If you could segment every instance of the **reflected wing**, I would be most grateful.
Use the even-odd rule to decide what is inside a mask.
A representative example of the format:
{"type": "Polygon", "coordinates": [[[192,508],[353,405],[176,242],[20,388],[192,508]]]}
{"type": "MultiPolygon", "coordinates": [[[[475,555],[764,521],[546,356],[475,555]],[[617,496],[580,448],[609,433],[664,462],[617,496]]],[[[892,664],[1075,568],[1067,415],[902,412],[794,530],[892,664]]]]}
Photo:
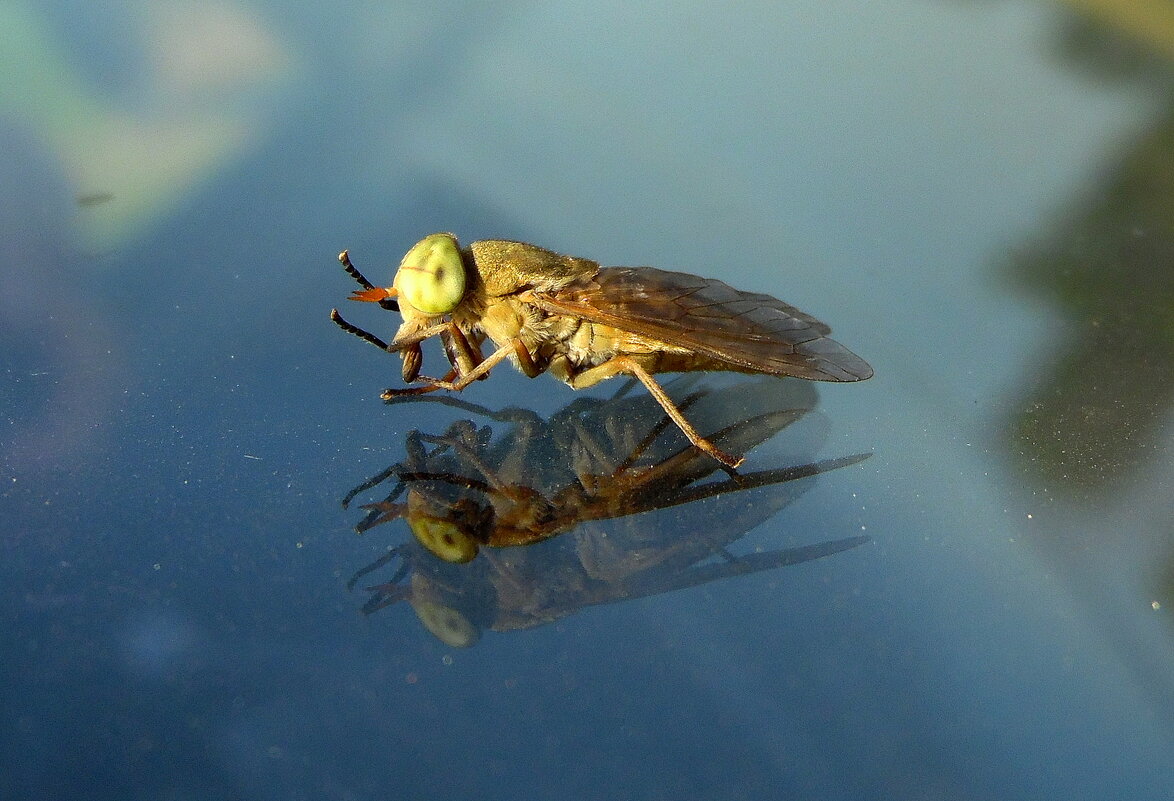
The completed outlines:
{"type": "Polygon", "coordinates": [[[739,369],[825,381],[858,381],[874,374],[869,364],[827,336],[831,329],[818,320],[768,295],[739,291],[718,280],[651,268],[610,267],[600,269],[597,274],[554,293],[534,293],[534,303],[547,311],[577,317],[699,352],[739,369]]]}

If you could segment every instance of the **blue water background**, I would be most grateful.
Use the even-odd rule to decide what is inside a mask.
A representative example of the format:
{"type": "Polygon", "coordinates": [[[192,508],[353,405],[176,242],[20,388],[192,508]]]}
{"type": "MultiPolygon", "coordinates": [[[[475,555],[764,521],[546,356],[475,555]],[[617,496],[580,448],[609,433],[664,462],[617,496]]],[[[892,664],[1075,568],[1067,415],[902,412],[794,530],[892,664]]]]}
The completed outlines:
{"type": "MultiPolygon", "coordinates": [[[[275,48],[272,60],[182,90],[160,78],[151,39],[174,29],[129,1],[109,10],[69,1],[29,7],[95,105],[138,119],[228,117],[241,127],[240,142],[115,236],[86,238],[87,215],[114,214],[125,195],[87,206],[63,152],[17,101],[0,115],[4,293],[0,561],[3,637],[0,796],[14,798],[902,798],[1160,798],[1174,785],[1172,464],[1168,364],[1142,417],[1088,418],[1066,433],[1038,432],[1041,455],[1085,426],[1137,440],[1141,457],[1096,465],[1104,480],[1073,485],[1033,464],[1010,430],[1078,330],[1057,303],[1016,279],[1026,255],[1052,241],[1081,253],[1080,208],[1117,202],[1104,188],[1141,139],[1169,122],[1161,52],[1112,33],[1108,54],[1142,66],[1117,72],[1065,45],[1083,23],[1057,3],[840,2],[740,5],[670,4],[254,4],[206,7],[275,48]],[[409,534],[389,525],[357,538],[338,500],[353,486],[401,457],[408,430],[438,431],[459,415],[437,408],[385,409],[377,392],[398,379],[398,363],[332,327],[326,315],[353,287],[333,259],[344,246],[370,277],[386,276],[418,237],[436,230],[529,241],[610,264],[656,264],[775,294],[818,316],[877,370],[866,384],[821,387],[825,458],[872,451],[867,462],[823,476],[799,500],[748,536],[749,547],[786,547],[865,533],[871,544],[802,566],[583,612],[529,632],[489,633],[467,651],[444,646],[402,604],[365,618],[346,578],[409,534]]],[[[572,399],[565,386],[500,370],[465,394],[490,408],[518,403],[548,415],[572,399]]],[[[395,317],[367,308],[343,310],[389,337],[395,317]]]]}

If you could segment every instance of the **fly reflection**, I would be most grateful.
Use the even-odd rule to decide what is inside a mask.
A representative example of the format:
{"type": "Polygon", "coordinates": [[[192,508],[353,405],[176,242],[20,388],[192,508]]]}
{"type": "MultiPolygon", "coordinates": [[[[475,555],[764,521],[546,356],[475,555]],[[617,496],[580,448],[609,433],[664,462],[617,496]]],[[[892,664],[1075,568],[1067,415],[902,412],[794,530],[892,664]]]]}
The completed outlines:
{"type": "MultiPolygon", "coordinates": [[[[413,398],[402,402],[437,402],[475,412],[504,425],[502,433],[469,420],[457,421],[439,436],[413,431],[406,441],[407,457],[348,493],[344,507],[362,493],[394,480],[392,491],[382,500],[362,506],[369,513],[355,528],[359,532],[402,518],[415,537],[356,573],[349,585],[397,560],[400,566],[388,581],[371,587],[365,614],[406,599],[432,634],[453,647],[471,645],[485,628],[504,632],[554,621],[589,606],[662,593],[726,578],[808,561],[862,544],[867,537],[851,537],[803,547],[735,555],[727,548],[810,488],[812,476],[864,460],[868,453],[815,462],[804,459],[819,443],[799,447],[787,466],[740,472],[729,470],[688,442],[654,399],[644,394],[627,397],[622,393],[611,399],[579,398],[547,419],[521,408],[493,412],[453,397],[413,398]]],[[[717,390],[702,386],[696,376],[685,376],[665,386],[674,402],[702,424],[710,440],[739,457],[805,416],[815,407],[817,394],[805,381],[747,380],[717,390]]]]}

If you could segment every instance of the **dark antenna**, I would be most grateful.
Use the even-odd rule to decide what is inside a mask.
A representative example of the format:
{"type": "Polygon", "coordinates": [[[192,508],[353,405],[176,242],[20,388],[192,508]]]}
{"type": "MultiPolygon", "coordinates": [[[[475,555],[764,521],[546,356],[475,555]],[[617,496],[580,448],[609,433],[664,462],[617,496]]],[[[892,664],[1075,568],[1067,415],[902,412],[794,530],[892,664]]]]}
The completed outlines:
{"type": "Polygon", "coordinates": [[[333,322],[345,331],[360,338],[385,351],[389,350],[388,344],[378,337],[348,322],[342,318],[337,309],[331,309],[330,318],[333,322]]]}
{"type": "MultiPolygon", "coordinates": [[[[365,289],[374,289],[375,287],[353,264],[349,258],[349,251],[343,250],[338,256],[339,261],[347,273],[358,283],[365,289]]],[[[379,305],[386,310],[397,311],[399,310],[398,304],[393,299],[384,299],[379,301],[379,305]]]]}

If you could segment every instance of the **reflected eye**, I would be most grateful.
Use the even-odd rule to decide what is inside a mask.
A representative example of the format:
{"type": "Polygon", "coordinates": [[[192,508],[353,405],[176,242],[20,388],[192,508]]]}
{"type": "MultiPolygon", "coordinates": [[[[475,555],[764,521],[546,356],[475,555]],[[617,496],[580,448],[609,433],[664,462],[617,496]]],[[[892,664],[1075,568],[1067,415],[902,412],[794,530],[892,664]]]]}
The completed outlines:
{"type": "Polygon", "coordinates": [[[415,308],[427,314],[443,314],[452,311],[460,302],[465,292],[466,276],[456,239],[450,234],[440,233],[426,237],[410,249],[402,261],[394,282],[401,296],[415,308]]]}
{"type": "Polygon", "coordinates": [[[481,636],[476,626],[457,610],[426,600],[412,600],[412,606],[420,620],[431,633],[447,645],[454,647],[469,647],[475,644],[481,636]]]}
{"type": "Polygon", "coordinates": [[[453,563],[464,563],[472,560],[478,552],[478,545],[476,541],[452,522],[420,513],[411,513],[408,519],[409,526],[413,534],[422,545],[442,560],[453,563]]]}

